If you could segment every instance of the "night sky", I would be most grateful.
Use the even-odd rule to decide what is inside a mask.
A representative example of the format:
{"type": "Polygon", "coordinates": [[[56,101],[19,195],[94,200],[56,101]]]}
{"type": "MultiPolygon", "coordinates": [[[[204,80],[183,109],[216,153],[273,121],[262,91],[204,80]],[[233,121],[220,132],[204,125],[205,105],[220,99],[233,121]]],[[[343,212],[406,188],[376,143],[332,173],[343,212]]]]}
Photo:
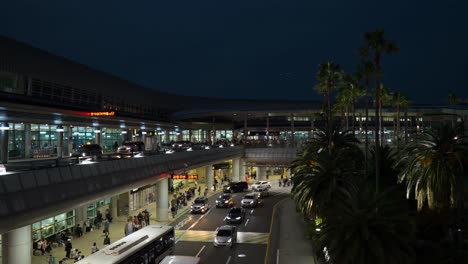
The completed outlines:
{"type": "Polygon", "coordinates": [[[468,99],[468,1],[416,1],[400,0],[386,1],[364,0],[359,1],[343,0],[316,1],[312,0],[230,0],[187,0],[103,1],[16,0],[0,2],[0,34],[32,45],[92,67],[151,88],[178,94],[225,98],[315,100],[320,98],[313,90],[318,63],[329,59],[340,64],[345,71],[352,73],[359,61],[356,50],[363,42],[362,33],[380,28],[385,29],[387,37],[395,41],[401,49],[400,53],[383,57],[384,84],[392,90],[401,91],[417,103],[443,103],[449,92],[468,99]]]}

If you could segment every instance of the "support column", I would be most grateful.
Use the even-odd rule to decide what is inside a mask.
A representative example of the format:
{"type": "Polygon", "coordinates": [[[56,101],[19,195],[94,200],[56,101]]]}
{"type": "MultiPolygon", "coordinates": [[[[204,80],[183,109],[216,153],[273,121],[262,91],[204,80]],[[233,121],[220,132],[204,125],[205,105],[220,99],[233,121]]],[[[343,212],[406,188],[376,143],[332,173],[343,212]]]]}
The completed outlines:
{"type": "Polygon", "coordinates": [[[8,147],[9,135],[9,124],[7,123],[1,123],[0,126],[0,163],[7,164],[8,162],[8,157],[9,151],[8,147]]]}
{"type": "Polygon", "coordinates": [[[75,208],[75,223],[78,224],[82,227],[83,221],[87,220],[88,216],[87,215],[87,205],[85,205],[75,208]]]}
{"type": "Polygon", "coordinates": [[[32,246],[31,229],[31,225],[27,225],[10,231],[8,233],[2,234],[2,263],[32,263],[32,246]]]}
{"type": "Polygon", "coordinates": [[[118,203],[119,195],[116,195],[112,197],[111,198],[110,210],[111,216],[115,218],[115,217],[119,216],[118,213],[118,203]]]}
{"type": "Polygon", "coordinates": [[[232,181],[240,181],[240,162],[240,158],[235,158],[233,159],[232,172],[232,181]]]}
{"type": "Polygon", "coordinates": [[[240,159],[239,170],[239,181],[245,181],[246,167],[246,163],[244,159],[240,159]]]}
{"type": "Polygon", "coordinates": [[[208,165],[207,167],[206,165],[206,185],[210,191],[211,190],[212,190],[213,185],[214,181],[213,172],[213,167],[212,165],[208,165]]]}
{"type": "Polygon", "coordinates": [[[161,222],[169,220],[168,219],[168,215],[169,211],[168,209],[169,205],[168,194],[168,179],[163,179],[157,183],[158,198],[157,199],[157,218],[156,216],[157,221],[161,222]]]}
{"type": "Polygon", "coordinates": [[[67,126],[67,128],[66,128],[68,132],[68,141],[67,139],[68,145],[68,153],[66,153],[66,155],[70,155],[68,154],[71,153],[73,148],[73,130],[71,126],[67,126]]]}
{"type": "Polygon", "coordinates": [[[288,169],[286,169],[286,176],[287,178],[291,178],[291,171],[288,167],[288,169]]]}
{"type": "Polygon", "coordinates": [[[59,159],[63,158],[64,141],[63,136],[63,128],[64,127],[60,126],[58,127],[57,128],[57,158],[59,159]]]}
{"type": "Polygon", "coordinates": [[[256,168],[257,174],[257,180],[261,181],[265,181],[266,179],[266,167],[258,167],[256,168]]]}
{"type": "Polygon", "coordinates": [[[97,128],[94,128],[95,140],[96,144],[101,145],[101,131],[99,127],[95,127],[97,128]]]}
{"type": "Polygon", "coordinates": [[[169,134],[170,131],[167,129],[165,131],[165,139],[163,143],[169,143],[170,142],[170,138],[169,140],[170,136],[170,132],[169,134]]]}
{"type": "Polygon", "coordinates": [[[25,148],[25,152],[24,157],[25,159],[29,159],[32,158],[31,141],[31,124],[24,124],[25,138],[24,146],[25,148]]]}

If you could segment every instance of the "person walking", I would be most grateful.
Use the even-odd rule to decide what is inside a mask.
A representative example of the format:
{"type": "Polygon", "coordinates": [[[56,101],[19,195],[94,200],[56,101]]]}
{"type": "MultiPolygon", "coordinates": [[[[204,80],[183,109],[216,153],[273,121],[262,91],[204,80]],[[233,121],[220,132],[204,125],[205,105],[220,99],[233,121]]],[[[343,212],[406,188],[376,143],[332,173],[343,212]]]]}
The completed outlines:
{"type": "Polygon", "coordinates": [[[206,197],[208,193],[208,187],[206,187],[204,193],[205,198],[206,197]]]}
{"type": "Polygon", "coordinates": [[[103,244],[105,246],[112,244],[111,243],[110,239],[108,235],[106,235],[104,239],[103,244]]]}
{"type": "Polygon", "coordinates": [[[202,195],[201,194],[201,186],[199,186],[198,189],[198,196],[202,195]]]}
{"type": "Polygon", "coordinates": [[[108,219],[106,218],[104,221],[104,226],[103,224],[104,228],[103,231],[104,235],[109,235],[109,226],[110,224],[108,219]]]}
{"type": "Polygon", "coordinates": [[[68,239],[65,243],[66,258],[70,258],[70,254],[72,249],[72,246],[71,239],[68,239]]]}
{"type": "Polygon", "coordinates": [[[176,211],[175,207],[173,206],[171,206],[171,210],[170,208],[172,215],[172,217],[175,218],[177,212],[176,211]]]}

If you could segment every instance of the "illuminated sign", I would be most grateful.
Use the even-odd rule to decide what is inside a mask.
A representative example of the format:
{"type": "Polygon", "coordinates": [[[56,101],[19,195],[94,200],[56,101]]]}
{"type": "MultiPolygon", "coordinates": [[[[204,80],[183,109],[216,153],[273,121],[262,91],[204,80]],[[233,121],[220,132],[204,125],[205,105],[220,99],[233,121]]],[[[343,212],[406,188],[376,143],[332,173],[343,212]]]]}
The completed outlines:
{"type": "Polygon", "coordinates": [[[170,178],[179,180],[190,179],[196,180],[198,179],[198,175],[196,174],[189,174],[191,175],[183,174],[175,174],[170,176],[172,177],[170,178]]]}
{"type": "Polygon", "coordinates": [[[113,111],[109,112],[105,111],[106,112],[89,112],[88,115],[91,116],[114,116],[115,114],[115,112],[113,111]]]}

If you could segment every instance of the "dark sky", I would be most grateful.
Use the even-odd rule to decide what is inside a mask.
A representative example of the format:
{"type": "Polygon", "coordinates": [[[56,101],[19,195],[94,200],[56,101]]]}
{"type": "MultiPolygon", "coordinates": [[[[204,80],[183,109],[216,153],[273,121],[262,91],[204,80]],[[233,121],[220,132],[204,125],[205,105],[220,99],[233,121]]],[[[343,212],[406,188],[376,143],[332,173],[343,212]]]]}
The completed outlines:
{"type": "Polygon", "coordinates": [[[418,103],[443,103],[449,91],[468,99],[468,1],[458,0],[431,1],[409,0],[378,1],[372,0],[329,0],[325,1],[305,0],[174,0],[109,1],[15,0],[0,2],[0,34],[19,40],[92,67],[149,87],[178,94],[233,98],[294,99],[319,99],[313,89],[317,67],[320,62],[330,60],[340,64],[347,72],[353,72],[358,62],[356,50],[363,42],[362,33],[379,28],[385,29],[387,37],[397,42],[401,50],[399,54],[383,57],[384,82],[390,89],[400,91],[418,103]]]}

